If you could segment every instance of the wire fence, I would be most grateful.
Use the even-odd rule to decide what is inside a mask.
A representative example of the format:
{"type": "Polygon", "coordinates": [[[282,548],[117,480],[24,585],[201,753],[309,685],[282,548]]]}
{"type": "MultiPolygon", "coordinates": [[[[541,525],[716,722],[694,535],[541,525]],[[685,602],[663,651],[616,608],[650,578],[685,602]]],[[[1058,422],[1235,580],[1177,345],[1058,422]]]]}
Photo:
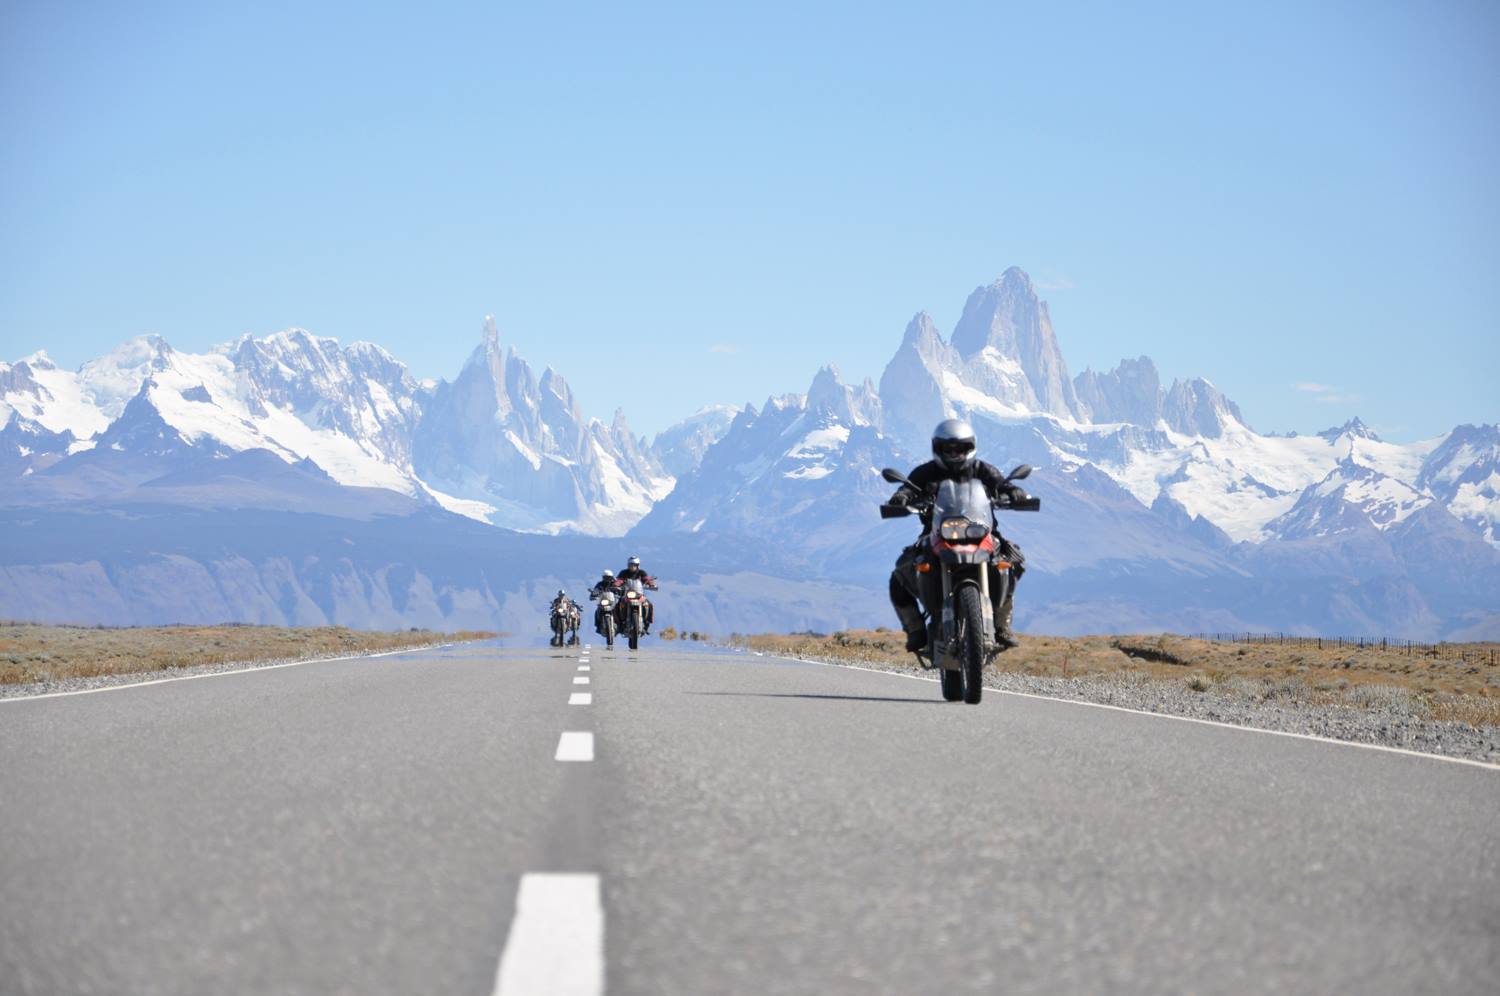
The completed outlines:
{"type": "Polygon", "coordinates": [[[1217,642],[1264,645],[1277,645],[1323,649],[1376,649],[1412,657],[1422,657],[1481,664],[1493,666],[1500,662],[1500,653],[1495,645],[1439,642],[1432,643],[1383,637],[1312,637],[1281,633],[1203,633],[1191,634],[1192,638],[1217,642]]]}

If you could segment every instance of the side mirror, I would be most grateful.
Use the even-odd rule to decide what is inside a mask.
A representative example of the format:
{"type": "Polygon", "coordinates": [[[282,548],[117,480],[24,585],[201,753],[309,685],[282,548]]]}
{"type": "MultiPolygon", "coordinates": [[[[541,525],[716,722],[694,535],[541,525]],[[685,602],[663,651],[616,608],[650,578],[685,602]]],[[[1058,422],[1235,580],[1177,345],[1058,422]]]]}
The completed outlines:
{"type": "Polygon", "coordinates": [[[1032,471],[1032,467],[1027,464],[1021,464],[1014,468],[1007,477],[1008,481],[1020,480],[1028,477],[1032,471]]]}
{"type": "Polygon", "coordinates": [[[881,475],[887,483],[902,485],[915,488],[907,477],[895,469],[890,468],[886,468],[881,471],[881,475]]]}

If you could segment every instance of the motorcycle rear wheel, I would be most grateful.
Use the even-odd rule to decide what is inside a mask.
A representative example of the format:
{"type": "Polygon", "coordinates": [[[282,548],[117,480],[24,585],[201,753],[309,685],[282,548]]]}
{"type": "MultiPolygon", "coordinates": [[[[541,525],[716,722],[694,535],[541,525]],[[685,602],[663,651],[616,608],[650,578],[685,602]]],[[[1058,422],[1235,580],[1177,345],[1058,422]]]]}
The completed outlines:
{"type": "Polygon", "coordinates": [[[981,702],[984,659],[983,637],[984,631],[982,600],[978,587],[966,584],[959,588],[958,603],[959,616],[964,629],[962,641],[963,667],[963,700],[970,705],[981,702]]]}

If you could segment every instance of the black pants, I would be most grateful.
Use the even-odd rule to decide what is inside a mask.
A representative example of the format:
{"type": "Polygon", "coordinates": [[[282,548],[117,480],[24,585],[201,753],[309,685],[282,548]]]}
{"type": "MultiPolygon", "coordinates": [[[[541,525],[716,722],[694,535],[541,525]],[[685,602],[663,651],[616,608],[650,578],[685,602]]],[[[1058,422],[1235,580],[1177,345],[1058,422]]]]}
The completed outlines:
{"type": "MultiPolygon", "coordinates": [[[[903,608],[914,607],[920,609],[926,607],[929,615],[935,619],[940,611],[942,598],[941,579],[936,570],[923,574],[916,570],[917,560],[930,548],[925,538],[901,551],[889,580],[889,596],[893,607],[899,614],[903,608]]],[[[1023,553],[1018,546],[1003,538],[1000,542],[1000,556],[1011,563],[1010,588],[1012,597],[1020,579],[1025,570],[1023,553]]],[[[991,568],[990,587],[993,613],[999,618],[1003,592],[1005,587],[996,569],[991,568]]]]}

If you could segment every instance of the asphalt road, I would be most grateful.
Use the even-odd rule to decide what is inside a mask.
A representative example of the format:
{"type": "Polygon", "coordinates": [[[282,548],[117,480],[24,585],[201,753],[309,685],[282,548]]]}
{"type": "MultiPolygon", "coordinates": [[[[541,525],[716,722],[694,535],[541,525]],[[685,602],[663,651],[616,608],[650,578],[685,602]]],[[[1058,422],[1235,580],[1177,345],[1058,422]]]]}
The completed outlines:
{"type": "Polygon", "coordinates": [[[639,654],[565,651],[479,647],[267,670],[52,698],[0,701],[0,993],[494,993],[503,956],[509,992],[535,990],[556,961],[581,991],[664,994],[1067,992],[1491,992],[1500,984],[1500,770],[995,693],[977,707],[940,703],[936,685],[899,676],[738,655],[653,648],[639,654]],[[532,878],[518,916],[523,875],[582,873],[563,881],[532,878]]]}

